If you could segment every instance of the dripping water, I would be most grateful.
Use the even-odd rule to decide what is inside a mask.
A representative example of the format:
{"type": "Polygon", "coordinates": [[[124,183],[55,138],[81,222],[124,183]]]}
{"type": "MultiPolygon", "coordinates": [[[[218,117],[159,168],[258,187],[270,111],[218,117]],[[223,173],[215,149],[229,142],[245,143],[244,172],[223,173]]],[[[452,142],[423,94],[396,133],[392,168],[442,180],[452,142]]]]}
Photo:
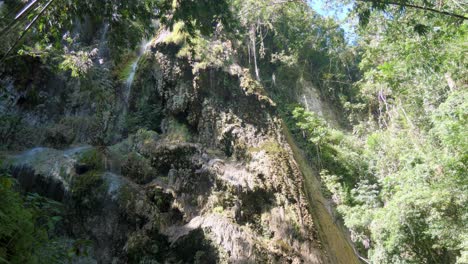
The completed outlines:
{"type": "Polygon", "coordinates": [[[129,76],[127,78],[125,83],[124,100],[124,112],[126,112],[128,107],[132,87],[137,69],[138,69],[138,64],[141,58],[144,54],[148,48],[150,44],[150,42],[146,40],[144,40],[140,45],[137,56],[133,61],[132,63],[131,63],[129,76]]]}
{"type": "Polygon", "coordinates": [[[102,30],[101,37],[99,41],[98,48],[98,52],[97,56],[99,60],[99,64],[103,64],[104,63],[104,59],[107,55],[108,54],[107,50],[107,35],[109,28],[109,23],[105,23],[103,28],[102,30]]]}
{"type": "Polygon", "coordinates": [[[134,79],[138,64],[140,57],[139,55],[132,63],[131,66],[131,70],[129,76],[127,77],[126,84],[126,88],[124,96],[124,100],[126,105],[128,105],[131,89],[134,79]]]}

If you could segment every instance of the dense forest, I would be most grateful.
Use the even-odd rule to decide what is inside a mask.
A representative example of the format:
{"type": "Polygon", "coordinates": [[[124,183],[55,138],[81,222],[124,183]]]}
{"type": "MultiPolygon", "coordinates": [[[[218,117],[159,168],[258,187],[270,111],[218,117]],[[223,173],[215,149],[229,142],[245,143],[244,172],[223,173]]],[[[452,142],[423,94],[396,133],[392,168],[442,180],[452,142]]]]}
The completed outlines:
{"type": "Polygon", "coordinates": [[[329,0],[325,11],[313,9],[321,1],[285,0],[113,0],[101,1],[55,0],[0,0],[0,263],[397,263],[468,263],[468,2],[461,0],[329,0]]]}

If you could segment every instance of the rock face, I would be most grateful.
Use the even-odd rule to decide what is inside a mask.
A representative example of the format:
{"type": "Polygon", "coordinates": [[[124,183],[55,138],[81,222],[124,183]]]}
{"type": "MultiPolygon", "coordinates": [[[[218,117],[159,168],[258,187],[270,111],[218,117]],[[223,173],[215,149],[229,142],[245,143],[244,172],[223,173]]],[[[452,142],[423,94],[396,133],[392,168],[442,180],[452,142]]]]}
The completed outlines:
{"type": "Polygon", "coordinates": [[[275,105],[257,85],[248,72],[235,65],[228,70],[212,67],[196,70],[188,60],[175,57],[179,47],[158,42],[153,44],[140,63],[129,99],[128,120],[140,120],[142,115],[153,131],[138,128],[138,124],[130,130],[138,131],[118,144],[102,149],[88,147],[63,151],[51,149],[37,149],[12,157],[10,164],[13,174],[28,191],[34,191],[64,202],[68,213],[64,235],[74,238],[90,239],[93,243],[91,254],[97,263],[332,263],[334,259],[321,243],[317,228],[309,211],[302,175],[283,134],[281,121],[275,112],[275,105]]]}
{"type": "Polygon", "coordinates": [[[338,127],[339,126],[337,122],[338,119],[336,115],[329,105],[323,102],[320,98],[319,91],[315,88],[313,84],[307,81],[301,81],[296,94],[295,93],[296,101],[301,103],[305,108],[306,110],[317,113],[319,116],[323,117],[334,126],[338,127]]]}
{"type": "Polygon", "coordinates": [[[133,110],[137,110],[138,104],[143,105],[144,90],[157,90],[153,98],[147,97],[147,101],[159,101],[162,105],[162,136],[158,141],[145,143],[137,152],[148,159],[159,176],[151,184],[173,194],[174,200],[171,207],[179,210],[183,216],[180,224],[171,224],[162,230],[174,247],[193,232],[203,231],[204,239],[217,248],[219,260],[234,263],[288,262],[321,263],[328,261],[319,243],[303,192],[302,177],[281,132],[281,120],[276,116],[274,103],[260,91],[247,84],[253,81],[248,73],[244,71],[233,73],[217,68],[209,68],[195,72],[189,62],[175,57],[178,48],[156,42],[151,54],[147,55],[147,68],[143,67],[131,98],[138,98],[133,100],[133,110]],[[188,131],[188,135],[175,135],[179,131],[188,131]],[[168,177],[165,183],[161,178],[168,177]],[[146,85],[154,85],[151,89],[146,85]],[[173,126],[184,127],[178,129],[173,126]]]}

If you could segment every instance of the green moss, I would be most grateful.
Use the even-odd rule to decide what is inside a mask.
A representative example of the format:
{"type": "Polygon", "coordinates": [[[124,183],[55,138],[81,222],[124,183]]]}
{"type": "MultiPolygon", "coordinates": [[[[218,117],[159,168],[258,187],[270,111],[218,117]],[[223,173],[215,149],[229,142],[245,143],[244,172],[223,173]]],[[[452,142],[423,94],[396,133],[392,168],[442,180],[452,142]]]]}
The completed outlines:
{"type": "Polygon", "coordinates": [[[133,140],[137,142],[139,142],[146,143],[151,141],[151,142],[155,141],[159,138],[159,134],[156,132],[151,130],[143,129],[139,129],[135,135],[133,136],[133,140]]]}
{"type": "Polygon", "coordinates": [[[122,169],[122,175],[129,178],[133,180],[137,183],[148,183],[155,174],[155,172],[151,165],[150,161],[141,155],[132,151],[128,156],[123,162],[122,169]]]}
{"type": "Polygon", "coordinates": [[[136,56],[135,52],[130,52],[123,55],[123,56],[119,64],[115,66],[114,70],[113,71],[113,75],[119,80],[123,81],[127,79],[130,74],[132,70],[132,65],[135,60],[137,56],[136,56]]]}
{"type": "Polygon", "coordinates": [[[101,178],[101,173],[94,171],[90,171],[82,175],[76,177],[74,182],[72,186],[72,193],[75,194],[82,194],[87,192],[92,188],[98,186],[103,183],[102,176],[101,178]]]}
{"type": "Polygon", "coordinates": [[[188,128],[185,124],[181,123],[174,119],[170,119],[167,126],[167,132],[165,135],[165,139],[172,142],[187,142],[191,140],[191,135],[188,128]]]}
{"type": "Polygon", "coordinates": [[[275,242],[274,242],[276,247],[278,247],[281,251],[286,252],[291,252],[293,250],[291,246],[288,243],[281,239],[277,239],[279,240],[275,240],[275,242]]]}
{"type": "Polygon", "coordinates": [[[99,202],[99,197],[105,190],[106,185],[104,184],[104,180],[102,177],[102,173],[94,170],[81,175],[75,177],[71,187],[71,191],[73,199],[78,207],[86,209],[91,209],[95,207],[99,202]]]}
{"type": "Polygon", "coordinates": [[[104,154],[100,151],[97,149],[93,148],[83,153],[79,159],[78,162],[87,165],[91,171],[100,171],[104,170],[104,154]]]}
{"type": "Polygon", "coordinates": [[[255,94],[264,95],[265,93],[264,87],[257,81],[253,79],[248,70],[249,69],[245,69],[240,79],[241,83],[240,84],[241,88],[245,91],[247,95],[255,94]]]}
{"type": "Polygon", "coordinates": [[[187,43],[185,43],[177,54],[177,57],[181,58],[195,56],[195,60],[199,61],[203,61],[203,59],[206,55],[206,49],[208,46],[208,41],[201,36],[197,34],[197,35],[191,37],[190,40],[191,45],[187,45],[187,43]]]}
{"type": "Polygon", "coordinates": [[[254,147],[250,148],[249,149],[250,152],[259,152],[263,150],[264,151],[268,154],[273,155],[279,154],[283,152],[284,151],[280,145],[274,140],[268,140],[258,147],[254,147]]]}
{"type": "Polygon", "coordinates": [[[127,185],[125,185],[120,188],[119,193],[118,200],[119,198],[119,204],[121,204],[125,206],[126,207],[133,203],[135,200],[135,196],[134,191],[127,185]]]}
{"type": "Polygon", "coordinates": [[[120,81],[126,81],[129,77],[133,70],[134,64],[139,62],[135,62],[136,57],[133,57],[133,59],[127,62],[125,66],[119,74],[118,76],[120,81]]]}
{"type": "Polygon", "coordinates": [[[104,154],[97,149],[90,149],[81,155],[78,161],[79,163],[84,164],[88,167],[88,171],[82,175],[78,175],[72,180],[71,191],[73,199],[78,207],[89,209],[91,209],[99,203],[100,197],[105,191],[106,185],[102,176],[104,168],[104,154]]]}

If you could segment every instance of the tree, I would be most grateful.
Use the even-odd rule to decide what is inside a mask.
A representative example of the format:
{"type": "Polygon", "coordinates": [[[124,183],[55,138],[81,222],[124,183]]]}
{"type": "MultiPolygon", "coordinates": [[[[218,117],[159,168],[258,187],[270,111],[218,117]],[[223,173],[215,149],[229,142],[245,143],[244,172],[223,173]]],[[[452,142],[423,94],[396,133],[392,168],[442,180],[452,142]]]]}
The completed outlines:
{"type": "Polygon", "coordinates": [[[3,24],[2,34],[12,34],[17,35],[6,50],[2,50],[3,56],[2,62],[15,49],[19,43],[30,31],[34,31],[37,39],[53,44],[57,47],[63,46],[63,34],[87,16],[91,16],[93,20],[102,21],[109,24],[111,29],[111,39],[114,49],[136,45],[141,39],[143,35],[147,35],[152,31],[152,19],[159,19],[167,25],[172,26],[176,21],[183,20],[186,24],[186,28],[191,34],[197,29],[206,34],[211,32],[218,21],[228,25],[232,22],[229,5],[225,0],[212,2],[207,0],[199,1],[183,0],[177,1],[167,0],[161,1],[155,0],[133,1],[79,1],[57,0],[33,0],[15,12],[18,1],[13,1],[4,8],[11,20],[3,24]],[[24,29],[20,29],[21,25],[26,25],[24,29]],[[120,38],[123,34],[126,38],[120,38]]]}

